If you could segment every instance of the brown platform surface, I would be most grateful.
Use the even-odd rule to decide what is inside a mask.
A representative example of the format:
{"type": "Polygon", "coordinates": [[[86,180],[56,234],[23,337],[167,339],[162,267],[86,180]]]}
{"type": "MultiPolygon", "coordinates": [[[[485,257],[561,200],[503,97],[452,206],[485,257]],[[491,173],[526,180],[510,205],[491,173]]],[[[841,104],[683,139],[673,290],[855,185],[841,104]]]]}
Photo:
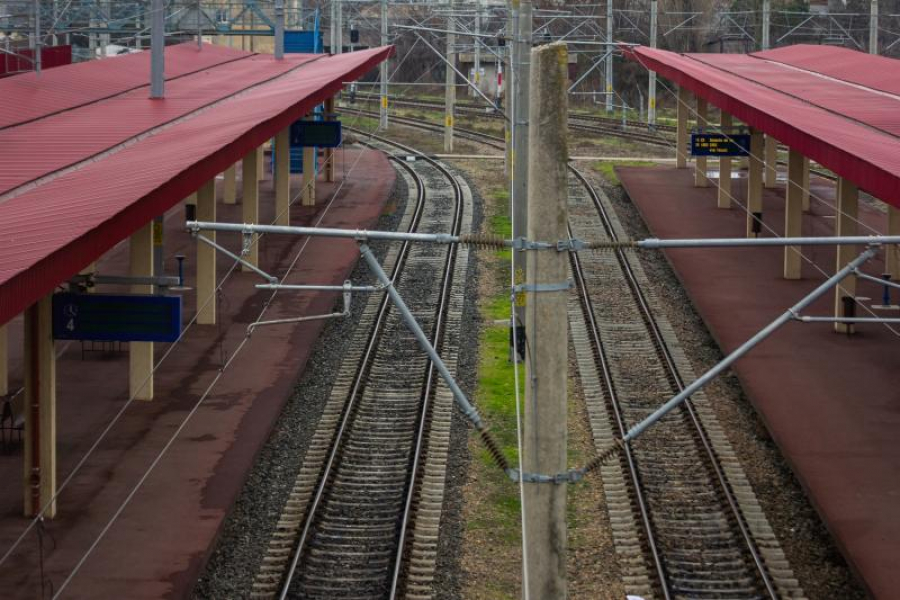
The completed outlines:
{"type": "MultiPolygon", "coordinates": [[[[900,337],[880,324],[861,325],[853,337],[834,333],[830,323],[788,324],[734,365],[747,394],[853,568],[877,598],[899,597],[900,575],[896,560],[900,557],[900,377],[900,337]]],[[[782,250],[778,248],[743,249],[669,250],[667,256],[698,311],[724,352],[732,351],[826,278],[809,263],[804,263],[802,281],[782,280],[782,250]]],[[[656,238],[744,237],[746,213],[738,206],[728,211],[716,208],[716,187],[693,188],[692,169],[621,167],[615,171],[656,238]]],[[[803,235],[833,235],[834,210],[813,199],[811,214],[804,215],[803,235]]],[[[765,191],[763,220],[779,234],[783,233],[783,186],[765,191]]],[[[834,247],[805,247],[803,253],[830,275],[835,269],[834,247]]],[[[886,216],[860,200],[860,221],[879,232],[886,227],[886,216]]],[[[813,193],[833,205],[834,191],[831,182],[813,178],[813,193]]],[[[834,304],[831,292],[804,313],[830,316],[834,304]]],[[[881,304],[881,286],[860,283],[857,294],[873,298],[865,304],[881,304]]],[[[864,266],[863,271],[879,276],[884,267],[880,257],[864,266]]],[[[745,199],[744,182],[734,181],[735,197],[745,199]]],[[[900,317],[897,311],[880,313],[900,317]]],[[[872,232],[860,226],[860,234],[872,232]]]]}
{"type": "MultiPolygon", "coordinates": [[[[243,485],[244,478],[307,361],[325,321],[259,328],[243,348],[65,590],[64,598],[182,598],[190,592],[230,506],[243,485]]],[[[270,293],[254,289],[261,277],[238,270],[225,282],[219,302],[219,326],[192,326],[157,372],[154,401],[134,401],[60,497],[57,519],[45,523],[42,592],[38,534],[33,530],[0,569],[0,586],[4,598],[38,598],[57,590],[193,408],[245,336],[247,324],[256,319],[270,293]]],[[[57,373],[58,482],[62,482],[128,399],[128,353],[82,352],[81,343],[59,343],[57,373]]],[[[336,154],[338,170],[335,184],[319,182],[317,207],[292,207],[292,223],[345,228],[372,228],[393,188],[394,171],[382,153],[350,149],[336,154]]],[[[303,239],[293,236],[268,236],[261,240],[260,265],[280,278],[301,251],[288,283],[339,284],[349,275],[359,256],[354,240],[303,239]]],[[[0,455],[0,556],[5,553],[29,522],[23,517],[22,444],[8,444],[0,455]]],[[[264,318],[268,319],[332,312],[338,293],[279,293],[264,318]]],[[[166,266],[170,275],[176,271],[174,254],[186,254],[187,286],[193,286],[196,243],[183,231],[184,211],[180,205],[166,215],[166,266]]],[[[12,391],[21,387],[21,317],[11,323],[12,391]]],[[[123,242],[98,264],[102,274],[127,274],[128,244],[123,242]]],[[[260,220],[266,224],[275,218],[271,174],[261,183],[260,220]]],[[[223,206],[219,179],[218,221],[240,222],[241,205],[223,206]]],[[[195,315],[195,293],[185,291],[185,323],[195,315]]],[[[240,248],[239,236],[219,234],[218,241],[234,251],[240,248]]],[[[233,263],[219,253],[217,263],[220,280],[233,263]]],[[[170,344],[156,344],[157,361],[169,350],[170,344]]],[[[292,194],[300,189],[300,176],[293,177],[292,194]]]]}

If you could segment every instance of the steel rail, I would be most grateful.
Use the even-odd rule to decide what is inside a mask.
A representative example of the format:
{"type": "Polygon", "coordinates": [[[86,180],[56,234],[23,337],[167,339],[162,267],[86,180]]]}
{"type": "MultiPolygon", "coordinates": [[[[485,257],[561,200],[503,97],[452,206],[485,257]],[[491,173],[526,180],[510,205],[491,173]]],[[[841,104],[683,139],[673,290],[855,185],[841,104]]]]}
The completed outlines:
{"type": "MultiPolygon", "coordinates": [[[[328,460],[322,472],[315,496],[307,512],[303,529],[295,547],[291,563],[282,583],[281,599],[285,599],[296,576],[316,519],[317,511],[326,495],[330,480],[338,461],[344,435],[352,422],[356,401],[362,393],[383,329],[390,306],[389,298],[385,296],[380,304],[377,317],[368,341],[361,365],[356,375],[350,396],[342,414],[340,426],[334,436],[328,460]]],[[[434,364],[429,361],[422,390],[422,399],[416,431],[415,446],[411,459],[404,512],[401,518],[391,583],[390,598],[395,598],[398,591],[406,542],[406,534],[413,510],[419,461],[425,442],[430,404],[436,378],[434,364]]],[[[438,318],[432,330],[432,340],[436,348],[441,344],[445,327],[445,317],[456,254],[455,247],[450,246],[445,261],[439,306],[436,313],[438,318]]],[[[463,204],[462,189],[455,177],[439,163],[408,147],[375,135],[369,135],[372,139],[397,147],[421,157],[452,181],[456,206],[452,229],[454,235],[459,231],[463,204]]],[[[414,231],[419,225],[427,195],[425,182],[413,168],[403,161],[392,157],[395,162],[403,167],[417,184],[418,190],[416,213],[411,221],[409,232],[414,231]]],[[[396,280],[406,263],[412,242],[405,241],[400,249],[397,262],[391,273],[391,281],[396,280]]]]}
{"type": "MultiPolygon", "coordinates": [[[[628,430],[618,398],[609,363],[603,344],[600,339],[599,332],[579,254],[574,251],[571,255],[572,266],[584,313],[589,325],[588,330],[593,342],[594,352],[602,373],[602,380],[613,409],[613,414],[619,438],[624,437],[628,430]]],[[[633,484],[633,489],[642,526],[646,536],[650,556],[659,578],[662,595],[668,600],[673,596],[669,589],[661,556],[656,546],[651,517],[645,498],[637,465],[630,445],[624,445],[624,455],[629,476],[633,484]]],[[[567,224],[570,238],[572,234],[571,226],[567,224]]]]}
{"type": "MultiPolygon", "coordinates": [[[[707,434],[690,400],[684,403],[685,410],[694,428],[727,504],[767,594],[773,600],[777,600],[778,594],[736,499],[733,493],[707,434]]],[[[639,307],[668,373],[680,393],[686,387],[676,365],[670,349],[664,339],[658,323],[641,286],[636,277],[628,259],[623,250],[616,249],[617,258],[626,277],[633,295],[639,307]]],[[[587,190],[609,236],[614,241],[618,239],[606,209],[600,200],[593,187],[577,169],[570,167],[571,171],[587,190]]],[[[578,253],[572,253],[576,258],[578,253]]]]}
{"type": "MultiPolygon", "coordinates": [[[[365,351],[350,394],[342,414],[341,421],[332,441],[331,450],[321,475],[315,495],[307,510],[303,528],[294,548],[290,566],[283,576],[279,600],[286,600],[297,572],[299,562],[302,556],[313,525],[316,512],[325,495],[331,474],[336,462],[341,440],[350,423],[352,413],[371,365],[373,355],[377,347],[390,303],[386,294],[381,300],[378,310],[378,314],[367,342],[365,351]]],[[[414,231],[420,222],[426,198],[425,184],[421,177],[410,167],[399,161],[395,161],[404,167],[416,183],[418,190],[416,201],[417,205],[409,226],[409,232],[414,231]]],[[[411,242],[404,242],[400,248],[397,261],[391,273],[392,281],[402,272],[411,246],[411,242]]]]}

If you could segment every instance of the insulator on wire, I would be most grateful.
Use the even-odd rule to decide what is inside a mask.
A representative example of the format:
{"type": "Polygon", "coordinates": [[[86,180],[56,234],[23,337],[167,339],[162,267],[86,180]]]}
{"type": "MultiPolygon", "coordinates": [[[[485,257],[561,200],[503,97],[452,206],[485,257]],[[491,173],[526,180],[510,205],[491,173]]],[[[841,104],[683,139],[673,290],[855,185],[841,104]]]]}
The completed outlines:
{"type": "Polygon", "coordinates": [[[474,246],[496,248],[501,249],[505,247],[506,240],[501,236],[492,234],[483,234],[478,233],[474,234],[465,234],[460,236],[460,243],[474,246]]]}

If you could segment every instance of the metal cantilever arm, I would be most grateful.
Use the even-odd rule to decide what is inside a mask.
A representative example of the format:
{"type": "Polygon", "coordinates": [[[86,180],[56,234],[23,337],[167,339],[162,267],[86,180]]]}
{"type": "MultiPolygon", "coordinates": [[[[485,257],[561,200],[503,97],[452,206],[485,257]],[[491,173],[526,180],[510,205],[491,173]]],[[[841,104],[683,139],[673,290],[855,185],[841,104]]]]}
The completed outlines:
{"type": "Polygon", "coordinates": [[[201,241],[212,247],[240,263],[261,276],[273,284],[278,284],[278,278],[267,273],[255,265],[249,262],[220,245],[199,233],[195,232],[194,235],[201,241]]]}
{"type": "Polygon", "coordinates": [[[378,291],[381,287],[369,286],[354,286],[348,279],[342,286],[313,286],[270,284],[262,284],[255,286],[260,289],[286,289],[312,291],[343,291],[343,311],[318,315],[312,315],[282,319],[259,321],[249,324],[247,330],[247,335],[251,335],[257,327],[337,318],[348,317],[350,313],[353,291],[378,291]]]}

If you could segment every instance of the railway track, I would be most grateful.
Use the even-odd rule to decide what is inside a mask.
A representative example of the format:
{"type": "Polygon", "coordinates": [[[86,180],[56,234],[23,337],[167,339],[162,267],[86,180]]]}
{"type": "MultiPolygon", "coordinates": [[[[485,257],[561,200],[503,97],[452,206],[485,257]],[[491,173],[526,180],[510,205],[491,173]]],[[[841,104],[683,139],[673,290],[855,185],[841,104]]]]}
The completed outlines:
{"type": "MultiPolygon", "coordinates": [[[[600,468],[626,593],[649,598],[801,598],[804,594],[790,567],[733,450],[702,391],[625,450],[621,458],[600,468]]],[[[599,253],[573,253],[571,268],[577,284],[570,302],[570,324],[595,445],[600,452],[626,431],[696,377],[667,319],[661,316],[660,304],[632,250],[599,253]]],[[[611,206],[577,170],[569,168],[570,235],[583,239],[617,239],[626,237],[611,206]]],[[[502,141],[470,130],[460,133],[495,148],[502,141]]],[[[441,128],[404,118],[404,124],[437,131],[441,128]]]]}
{"type": "MultiPolygon", "coordinates": [[[[657,126],[657,132],[650,132],[645,124],[634,121],[626,121],[626,129],[622,129],[621,121],[593,115],[574,113],[569,117],[569,125],[572,130],[588,133],[606,135],[656,146],[671,146],[674,142],[674,137],[668,133],[674,134],[674,128],[662,125],[657,126]]],[[[410,108],[420,108],[428,110],[444,110],[443,103],[419,100],[391,100],[394,105],[410,108]]],[[[486,112],[485,108],[473,105],[457,104],[456,111],[467,113],[474,113],[486,118],[497,119],[503,118],[496,112],[486,112]]],[[[356,101],[364,103],[374,103],[377,99],[367,98],[356,101]]],[[[392,116],[391,119],[396,120],[403,117],[392,116]]]]}
{"type": "MultiPolygon", "coordinates": [[[[702,393],[626,448],[621,464],[604,470],[603,479],[608,495],[616,545],[621,557],[628,592],[647,597],[674,598],[764,598],[803,597],[803,592],[792,573],[732,449],[702,393]],[[620,493],[625,482],[631,493],[620,493]]],[[[694,376],[670,326],[652,306],[659,305],[632,251],[572,254],[572,271],[576,280],[577,299],[570,303],[570,319],[581,376],[596,441],[601,449],[685,386],[694,376]]],[[[570,232],[575,238],[616,240],[623,236],[615,215],[581,173],[570,170],[570,232]]]]}
{"type": "MultiPolygon", "coordinates": [[[[254,598],[430,598],[452,412],[452,396],[384,293],[369,298],[313,438],[252,588],[254,598]]],[[[467,247],[405,244],[389,247],[383,266],[452,371],[457,363],[456,353],[469,258],[467,247]]],[[[409,202],[399,229],[407,231],[460,233],[472,230],[471,191],[440,163],[426,157],[411,164],[396,160],[409,187],[416,190],[416,202],[409,202]]],[[[373,145],[418,155],[416,150],[376,137],[373,145]]]]}

